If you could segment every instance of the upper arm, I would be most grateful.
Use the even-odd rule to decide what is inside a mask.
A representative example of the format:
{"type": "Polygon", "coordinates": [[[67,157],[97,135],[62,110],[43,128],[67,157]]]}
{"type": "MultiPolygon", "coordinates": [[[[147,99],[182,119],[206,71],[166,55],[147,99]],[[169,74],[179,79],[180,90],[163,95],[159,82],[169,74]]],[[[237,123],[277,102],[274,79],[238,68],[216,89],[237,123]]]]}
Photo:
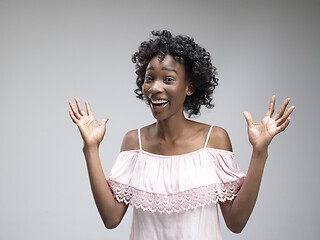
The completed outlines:
{"type": "Polygon", "coordinates": [[[229,151],[232,151],[232,147],[230,139],[228,134],[226,130],[220,127],[214,126],[211,133],[209,138],[208,145],[206,146],[213,148],[229,151]]]}
{"type": "Polygon", "coordinates": [[[139,149],[138,131],[137,129],[133,130],[132,130],[126,133],[123,139],[120,151],[134,150],[139,149]]]}
{"type": "Polygon", "coordinates": [[[229,213],[231,209],[233,201],[234,200],[226,200],[225,202],[221,202],[219,201],[220,208],[224,219],[227,226],[229,229],[229,213]]]}
{"type": "MultiPolygon", "coordinates": [[[[208,147],[229,151],[232,151],[232,147],[230,139],[228,134],[226,130],[220,127],[214,126],[210,135],[208,143],[208,147]]],[[[220,207],[222,214],[227,226],[229,225],[229,218],[228,216],[232,206],[233,200],[227,200],[224,202],[219,202],[220,207]]]]}
{"type": "MultiPolygon", "coordinates": [[[[111,217],[112,221],[104,221],[107,228],[113,228],[117,227],[120,223],[127,210],[128,206],[128,205],[123,202],[118,202],[116,199],[114,202],[114,208],[115,210],[113,216],[111,217]]],[[[128,132],[127,132],[124,137],[122,143],[120,152],[121,151],[132,150],[139,149],[138,135],[138,131],[136,130],[132,130],[128,132]]]]}

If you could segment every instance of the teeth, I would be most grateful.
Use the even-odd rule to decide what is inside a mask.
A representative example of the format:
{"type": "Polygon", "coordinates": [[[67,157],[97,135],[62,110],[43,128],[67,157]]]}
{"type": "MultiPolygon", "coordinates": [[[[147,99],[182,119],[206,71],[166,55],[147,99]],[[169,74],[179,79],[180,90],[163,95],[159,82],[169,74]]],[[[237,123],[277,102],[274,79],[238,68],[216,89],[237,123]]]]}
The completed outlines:
{"type": "Polygon", "coordinates": [[[151,99],[151,102],[154,104],[162,104],[168,102],[167,100],[163,100],[159,99],[160,100],[151,99]]]}

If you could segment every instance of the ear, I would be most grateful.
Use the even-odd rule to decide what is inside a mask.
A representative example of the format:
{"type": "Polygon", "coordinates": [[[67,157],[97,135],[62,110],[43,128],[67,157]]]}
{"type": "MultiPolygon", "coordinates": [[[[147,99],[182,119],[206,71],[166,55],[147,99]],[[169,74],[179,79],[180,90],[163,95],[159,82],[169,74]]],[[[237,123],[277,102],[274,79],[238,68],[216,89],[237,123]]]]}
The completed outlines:
{"type": "Polygon", "coordinates": [[[185,93],[189,96],[191,96],[194,92],[194,88],[192,84],[193,83],[189,83],[187,87],[187,93],[185,93]]]}

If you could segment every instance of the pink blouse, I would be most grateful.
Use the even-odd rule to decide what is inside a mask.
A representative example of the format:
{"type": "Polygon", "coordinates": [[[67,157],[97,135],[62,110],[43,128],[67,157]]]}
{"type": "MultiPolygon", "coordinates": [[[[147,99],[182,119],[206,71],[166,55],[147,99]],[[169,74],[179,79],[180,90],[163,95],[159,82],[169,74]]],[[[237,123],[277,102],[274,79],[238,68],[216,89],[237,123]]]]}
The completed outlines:
{"type": "Polygon", "coordinates": [[[167,156],[150,153],[143,150],[141,146],[140,129],[138,129],[140,150],[121,151],[111,171],[108,183],[117,201],[129,204],[134,208],[130,239],[135,240],[200,240],[220,240],[221,236],[217,208],[217,201],[233,200],[242,184],[245,174],[239,170],[232,152],[206,147],[212,127],[211,125],[204,147],[196,151],[187,154],[167,156]]]}

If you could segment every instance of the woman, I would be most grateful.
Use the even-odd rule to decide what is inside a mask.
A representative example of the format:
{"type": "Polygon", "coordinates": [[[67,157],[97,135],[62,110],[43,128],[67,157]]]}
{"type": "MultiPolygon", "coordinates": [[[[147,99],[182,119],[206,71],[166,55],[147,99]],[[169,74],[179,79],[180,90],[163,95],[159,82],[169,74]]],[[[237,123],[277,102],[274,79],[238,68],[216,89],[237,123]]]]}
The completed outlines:
{"type": "Polygon", "coordinates": [[[169,31],[153,32],[155,39],[143,42],[137,52],[133,55],[132,60],[136,64],[137,82],[136,96],[147,101],[156,122],[143,128],[130,131],[124,137],[120,153],[112,169],[107,184],[100,162],[98,150],[105,133],[107,117],[98,124],[87,100],[86,103],[87,115],[83,109],[79,100],[75,98],[77,107],[70,101],[70,116],[79,129],[84,142],[84,151],[92,190],[98,210],[106,227],[111,229],[119,225],[130,203],[134,208],[131,239],[221,239],[217,208],[218,201],[228,229],[236,233],[240,233],[246,224],[256,202],[264,167],[268,154],[268,147],[273,137],[288,127],[293,106],[285,111],[290,99],[285,100],[277,113],[273,116],[275,101],[275,96],[272,97],[266,114],[259,124],[255,124],[250,114],[245,111],[244,116],[248,124],[249,140],[253,148],[251,161],[246,175],[239,171],[232,152],[232,147],[227,132],[222,128],[192,121],[184,117],[184,110],[190,116],[199,114],[201,105],[209,108],[213,107],[211,94],[217,85],[216,71],[211,63],[210,54],[188,37],[180,35],[173,37],[169,31]]]}

